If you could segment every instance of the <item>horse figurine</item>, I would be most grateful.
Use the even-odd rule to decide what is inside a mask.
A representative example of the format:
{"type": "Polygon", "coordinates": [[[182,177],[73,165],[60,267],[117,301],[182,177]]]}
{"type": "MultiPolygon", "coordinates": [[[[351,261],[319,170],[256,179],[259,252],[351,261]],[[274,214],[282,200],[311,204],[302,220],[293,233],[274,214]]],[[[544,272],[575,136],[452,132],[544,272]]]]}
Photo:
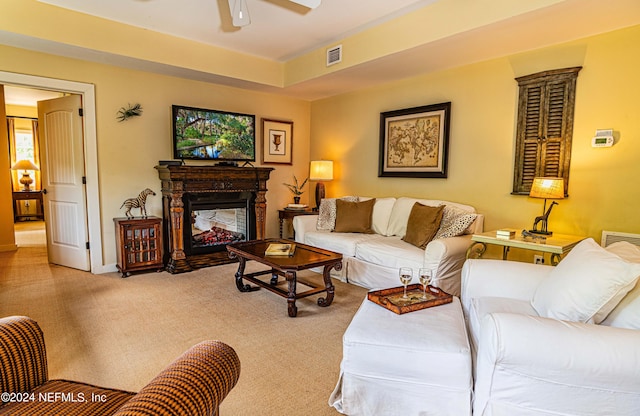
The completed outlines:
{"type": "Polygon", "coordinates": [[[139,194],[137,198],[132,198],[126,199],[123,203],[120,208],[126,207],[125,214],[127,218],[133,218],[134,216],[130,212],[132,208],[140,208],[140,213],[143,218],[147,218],[147,214],[145,206],[147,197],[149,194],[154,196],[157,194],[149,188],[146,188],[139,194]]]}

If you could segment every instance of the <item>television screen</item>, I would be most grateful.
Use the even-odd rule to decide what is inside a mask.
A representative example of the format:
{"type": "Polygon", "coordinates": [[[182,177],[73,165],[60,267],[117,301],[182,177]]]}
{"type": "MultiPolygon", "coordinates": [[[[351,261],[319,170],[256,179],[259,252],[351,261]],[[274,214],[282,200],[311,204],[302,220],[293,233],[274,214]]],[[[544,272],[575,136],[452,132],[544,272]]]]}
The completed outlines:
{"type": "Polygon", "coordinates": [[[255,116],[253,115],[172,105],[174,159],[189,159],[231,161],[255,161],[255,116]]]}

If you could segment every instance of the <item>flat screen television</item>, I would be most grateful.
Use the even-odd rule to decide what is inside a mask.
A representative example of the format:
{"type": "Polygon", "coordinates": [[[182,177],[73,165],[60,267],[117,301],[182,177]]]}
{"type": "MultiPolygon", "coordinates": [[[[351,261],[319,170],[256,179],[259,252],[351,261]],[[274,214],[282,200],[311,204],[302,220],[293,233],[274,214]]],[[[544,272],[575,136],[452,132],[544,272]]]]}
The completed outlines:
{"type": "Polygon", "coordinates": [[[175,159],[213,160],[223,162],[255,161],[255,115],[173,105],[172,110],[173,132],[173,153],[175,159]]]}

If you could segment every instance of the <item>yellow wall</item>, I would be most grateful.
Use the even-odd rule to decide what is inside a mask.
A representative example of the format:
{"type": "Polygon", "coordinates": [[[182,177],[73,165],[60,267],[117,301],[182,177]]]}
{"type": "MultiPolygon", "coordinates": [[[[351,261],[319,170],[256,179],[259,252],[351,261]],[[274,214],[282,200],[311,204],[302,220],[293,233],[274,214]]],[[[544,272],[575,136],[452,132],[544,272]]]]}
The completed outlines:
{"type": "Polygon", "coordinates": [[[327,195],[414,196],[448,200],[471,204],[486,216],[485,229],[492,230],[501,227],[530,228],[535,216],[540,215],[543,201],[510,194],[512,188],[518,91],[516,77],[549,69],[582,66],[577,82],[577,95],[568,199],[560,200],[550,216],[549,229],[560,233],[586,235],[599,241],[602,230],[640,233],[640,223],[637,219],[637,207],[640,203],[640,187],[635,183],[640,174],[640,83],[636,72],[640,64],[640,26],[629,28],[561,45],[417,77],[312,103],[311,159],[325,158],[336,160],[337,179],[327,184],[327,195]],[[379,112],[444,102],[452,101],[449,166],[448,179],[400,178],[378,178],[379,112]],[[612,148],[591,148],[591,141],[596,129],[613,128],[618,140],[612,148]]]}
{"type": "MultiPolygon", "coordinates": [[[[60,57],[0,45],[0,70],[94,84],[96,93],[97,136],[101,225],[103,236],[103,265],[114,264],[116,260],[113,218],[123,216],[125,211],[118,209],[126,198],[137,196],[142,189],[149,187],[159,195],[147,200],[148,215],[162,216],[160,184],[155,166],[159,160],[172,159],[171,118],[171,105],[175,104],[255,114],[257,125],[257,159],[256,166],[260,165],[261,118],[294,121],[293,148],[295,165],[270,165],[275,168],[268,183],[267,235],[273,237],[278,235],[277,209],[292,201],[292,195],[281,183],[291,181],[293,174],[303,178],[308,174],[309,150],[310,106],[309,102],[263,93],[258,93],[201,82],[187,80],[60,57]],[[130,103],[140,103],[143,108],[143,115],[123,122],[116,121],[117,111],[130,103]]],[[[304,192],[303,202],[308,200],[309,192],[304,192]]],[[[2,235],[10,231],[3,227],[0,231],[2,235]]]]}
{"type": "MultiPolygon", "coordinates": [[[[0,237],[0,251],[10,251],[16,249],[15,240],[13,230],[13,212],[11,190],[10,165],[9,149],[7,145],[1,145],[0,148],[0,237]]],[[[8,138],[6,122],[0,122],[0,137],[8,138]]],[[[5,108],[0,105],[0,120],[5,120],[5,108]]],[[[4,89],[0,84],[0,102],[4,102],[4,89]]]]}
{"type": "MultiPolygon", "coordinates": [[[[278,231],[277,209],[291,201],[291,195],[281,183],[291,181],[293,175],[306,178],[309,159],[335,159],[336,180],[327,183],[328,196],[351,194],[379,196],[406,195],[452,200],[470,204],[486,215],[485,228],[511,227],[528,228],[542,209],[542,201],[509,194],[512,188],[517,91],[516,77],[548,69],[576,66],[584,66],[578,78],[569,198],[561,201],[551,214],[549,228],[555,232],[588,235],[599,240],[602,229],[640,233],[640,223],[635,218],[635,207],[640,201],[640,188],[634,185],[640,171],[639,109],[640,85],[635,74],[640,62],[637,47],[640,42],[640,25],[566,44],[421,76],[311,103],[288,98],[48,55],[0,45],[0,70],[91,83],[96,86],[98,155],[104,264],[115,263],[115,248],[112,218],[123,214],[119,207],[125,198],[133,196],[147,186],[159,192],[160,184],[154,167],[159,159],[171,159],[170,105],[178,104],[256,114],[256,118],[270,118],[294,121],[294,166],[276,165],[269,184],[267,236],[276,236],[278,231]],[[448,179],[378,178],[379,112],[452,101],[449,171],[448,179]],[[599,128],[614,128],[618,139],[613,148],[595,149],[590,146],[591,138],[599,128]],[[129,103],[141,103],[144,109],[143,116],[121,123],[116,121],[116,111],[129,103]]],[[[159,196],[148,201],[149,214],[161,215],[161,200],[159,196]]],[[[310,202],[311,192],[307,189],[302,202],[310,202]]],[[[4,236],[6,224],[0,231],[4,236]]]]}

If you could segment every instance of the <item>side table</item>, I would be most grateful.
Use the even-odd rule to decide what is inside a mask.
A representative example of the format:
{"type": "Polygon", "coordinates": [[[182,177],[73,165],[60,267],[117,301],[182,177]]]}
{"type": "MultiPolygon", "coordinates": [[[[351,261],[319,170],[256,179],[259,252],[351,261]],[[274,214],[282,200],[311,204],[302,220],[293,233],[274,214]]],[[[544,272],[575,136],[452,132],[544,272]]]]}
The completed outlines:
{"type": "Polygon", "coordinates": [[[43,194],[41,190],[33,190],[29,191],[13,191],[12,194],[13,201],[14,219],[14,223],[23,218],[35,217],[41,220],[44,220],[43,199],[43,194]],[[19,208],[16,203],[23,200],[32,200],[36,201],[36,210],[35,214],[19,214],[19,208]]]}
{"type": "Polygon", "coordinates": [[[114,218],[116,241],[117,268],[122,274],[122,278],[127,277],[134,271],[148,270],[151,269],[158,271],[164,270],[163,256],[162,225],[162,219],[154,216],[149,217],[127,218],[114,218]]]}
{"type": "MultiPolygon", "coordinates": [[[[310,209],[300,210],[286,209],[278,210],[279,218],[279,237],[283,239],[283,223],[285,219],[291,221],[295,216],[302,215],[316,215],[319,213],[310,209]]],[[[295,238],[295,233],[294,236],[295,238]]]]}
{"type": "Polygon", "coordinates": [[[492,231],[479,234],[474,234],[471,239],[472,243],[467,252],[467,258],[480,258],[486,250],[486,244],[498,245],[503,247],[503,260],[507,259],[508,252],[511,247],[546,253],[550,253],[551,265],[557,265],[562,257],[572,249],[577,244],[586,238],[585,236],[579,236],[558,234],[554,234],[543,239],[537,239],[516,235],[510,239],[502,238],[498,238],[495,231],[492,231]]]}

